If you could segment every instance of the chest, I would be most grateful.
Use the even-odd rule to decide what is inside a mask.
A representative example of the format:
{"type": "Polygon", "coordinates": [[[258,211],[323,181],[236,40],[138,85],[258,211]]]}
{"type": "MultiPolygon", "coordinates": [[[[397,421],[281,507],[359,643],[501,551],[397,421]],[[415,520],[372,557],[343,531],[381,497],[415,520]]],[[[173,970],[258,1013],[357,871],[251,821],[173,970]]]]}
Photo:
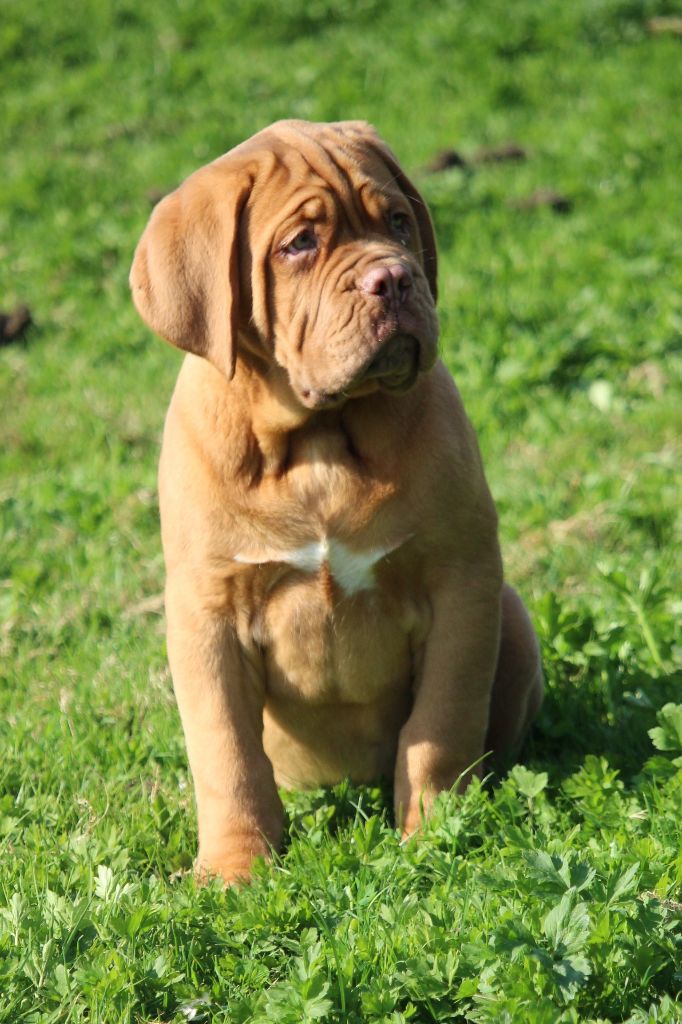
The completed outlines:
{"type": "Polygon", "coordinates": [[[400,536],[384,544],[358,550],[341,540],[325,535],[296,547],[281,549],[266,547],[258,551],[239,551],[233,560],[241,564],[263,567],[269,565],[291,570],[317,581],[329,594],[328,604],[332,606],[338,601],[352,597],[360,593],[375,590],[378,584],[377,575],[377,566],[402,547],[408,538],[400,536]]]}
{"type": "Polygon", "coordinates": [[[355,552],[341,544],[317,542],[299,552],[283,552],[287,559],[262,565],[256,572],[271,577],[259,615],[260,641],[268,693],[271,697],[310,704],[370,704],[384,698],[392,689],[403,690],[410,686],[414,651],[429,629],[428,605],[416,581],[400,571],[401,553],[399,545],[389,552],[377,549],[355,552]]]}

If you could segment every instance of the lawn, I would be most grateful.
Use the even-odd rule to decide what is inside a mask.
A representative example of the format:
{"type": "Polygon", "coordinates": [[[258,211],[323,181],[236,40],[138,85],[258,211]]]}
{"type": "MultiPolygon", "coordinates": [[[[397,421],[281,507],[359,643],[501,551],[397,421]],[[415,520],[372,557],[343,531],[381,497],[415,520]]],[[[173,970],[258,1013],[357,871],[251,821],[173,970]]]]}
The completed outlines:
{"type": "Polygon", "coordinates": [[[28,303],[35,324],[0,351],[0,1023],[246,1022],[481,1022],[518,1024],[682,1022],[682,682],[679,674],[679,492],[676,488],[682,377],[682,38],[656,20],[675,13],[673,0],[447,0],[148,0],[3,1],[0,17],[0,310],[28,303]],[[191,784],[165,656],[155,474],[162,423],[180,356],[147,332],[130,303],[126,273],[153,196],[274,119],[368,118],[392,145],[431,203],[440,244],[442,349],[477,429],[500,516],[507,575],[527,600],[541,638],[548,685],[546,704],[515,768],[460,797],[445,795],[420,839],[402,847],[391,823],[389,787],[351,787],[286,795],[287,839],[282,854],[245,889],[196,888],[188,871],[197,842],[191,784]],[[434,173],[428,164],[443,149],[456,149],[464,164],[434,173]],[[491,160],[490,147],[518,146],[517,159],[491,160]]]}

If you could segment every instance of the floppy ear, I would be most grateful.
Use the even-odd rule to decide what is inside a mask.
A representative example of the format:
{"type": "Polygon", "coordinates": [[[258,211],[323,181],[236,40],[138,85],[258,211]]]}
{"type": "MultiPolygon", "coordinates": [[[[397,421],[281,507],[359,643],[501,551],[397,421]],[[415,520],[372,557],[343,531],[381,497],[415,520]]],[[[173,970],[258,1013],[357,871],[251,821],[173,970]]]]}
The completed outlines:
{"type": "Polygon", "coordinates": [[[206,358],[230,379],[234,375],[239,314],[239,278],[238,243],[240,215],[251,189],[252,181],[243,174],[228,173],[216,163],[197,172],[157,205],[137,246],[130,274],[130,284],[135,304],[144,321],[158,334],[176,347],[206,358]]]}
{"type": "Polygon", "coordinates": [[[437,250],[435,234],[428,206],[416,187],[404,172],[392,151],[380,137],[372,125],[362,121],[342,123],[344,130],[376,153],[388,167],[396,182],[409,201],[416,219],[423,248],[422,255],[425,275],[434,300],[437,301],[437,250]]]}

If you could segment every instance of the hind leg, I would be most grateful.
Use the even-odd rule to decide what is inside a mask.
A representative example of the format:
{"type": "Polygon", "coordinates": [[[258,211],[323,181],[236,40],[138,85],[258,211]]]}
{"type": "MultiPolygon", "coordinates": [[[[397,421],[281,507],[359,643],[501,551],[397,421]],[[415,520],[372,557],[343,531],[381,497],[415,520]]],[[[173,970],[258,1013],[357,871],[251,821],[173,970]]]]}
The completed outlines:
{"type": "Polygon", "coordinates": [[[500,644],[495,678],[492,691],[485,749],[491,751],[495,762],[505,761],[517,752],[542,703],[544,687],[538,640],[526,610],[516,591],[506,584],[503,589],[500,644]]]}

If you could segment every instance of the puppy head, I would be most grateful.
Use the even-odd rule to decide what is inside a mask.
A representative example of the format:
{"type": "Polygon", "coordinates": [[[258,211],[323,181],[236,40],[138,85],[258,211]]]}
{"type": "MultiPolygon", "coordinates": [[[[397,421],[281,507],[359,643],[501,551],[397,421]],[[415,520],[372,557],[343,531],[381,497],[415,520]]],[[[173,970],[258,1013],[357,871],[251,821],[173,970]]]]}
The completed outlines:
{"type": "Polygon", "coordinates": [[[313,409],[331,406],[380,388],[400,392],[435,363],[437,339],[435,238],[428,211],[421,197],[372,128],[361,122],[320,124],[286,120],[272,126],[195,173],[156,207],[137,248],[130,277],[136,307],[151,328],[176,346],[207,358],[230,379],[239,353],[249,353],[265,371],[274,362],[286,370],[291,389],[301,405],[313,409]]]}

